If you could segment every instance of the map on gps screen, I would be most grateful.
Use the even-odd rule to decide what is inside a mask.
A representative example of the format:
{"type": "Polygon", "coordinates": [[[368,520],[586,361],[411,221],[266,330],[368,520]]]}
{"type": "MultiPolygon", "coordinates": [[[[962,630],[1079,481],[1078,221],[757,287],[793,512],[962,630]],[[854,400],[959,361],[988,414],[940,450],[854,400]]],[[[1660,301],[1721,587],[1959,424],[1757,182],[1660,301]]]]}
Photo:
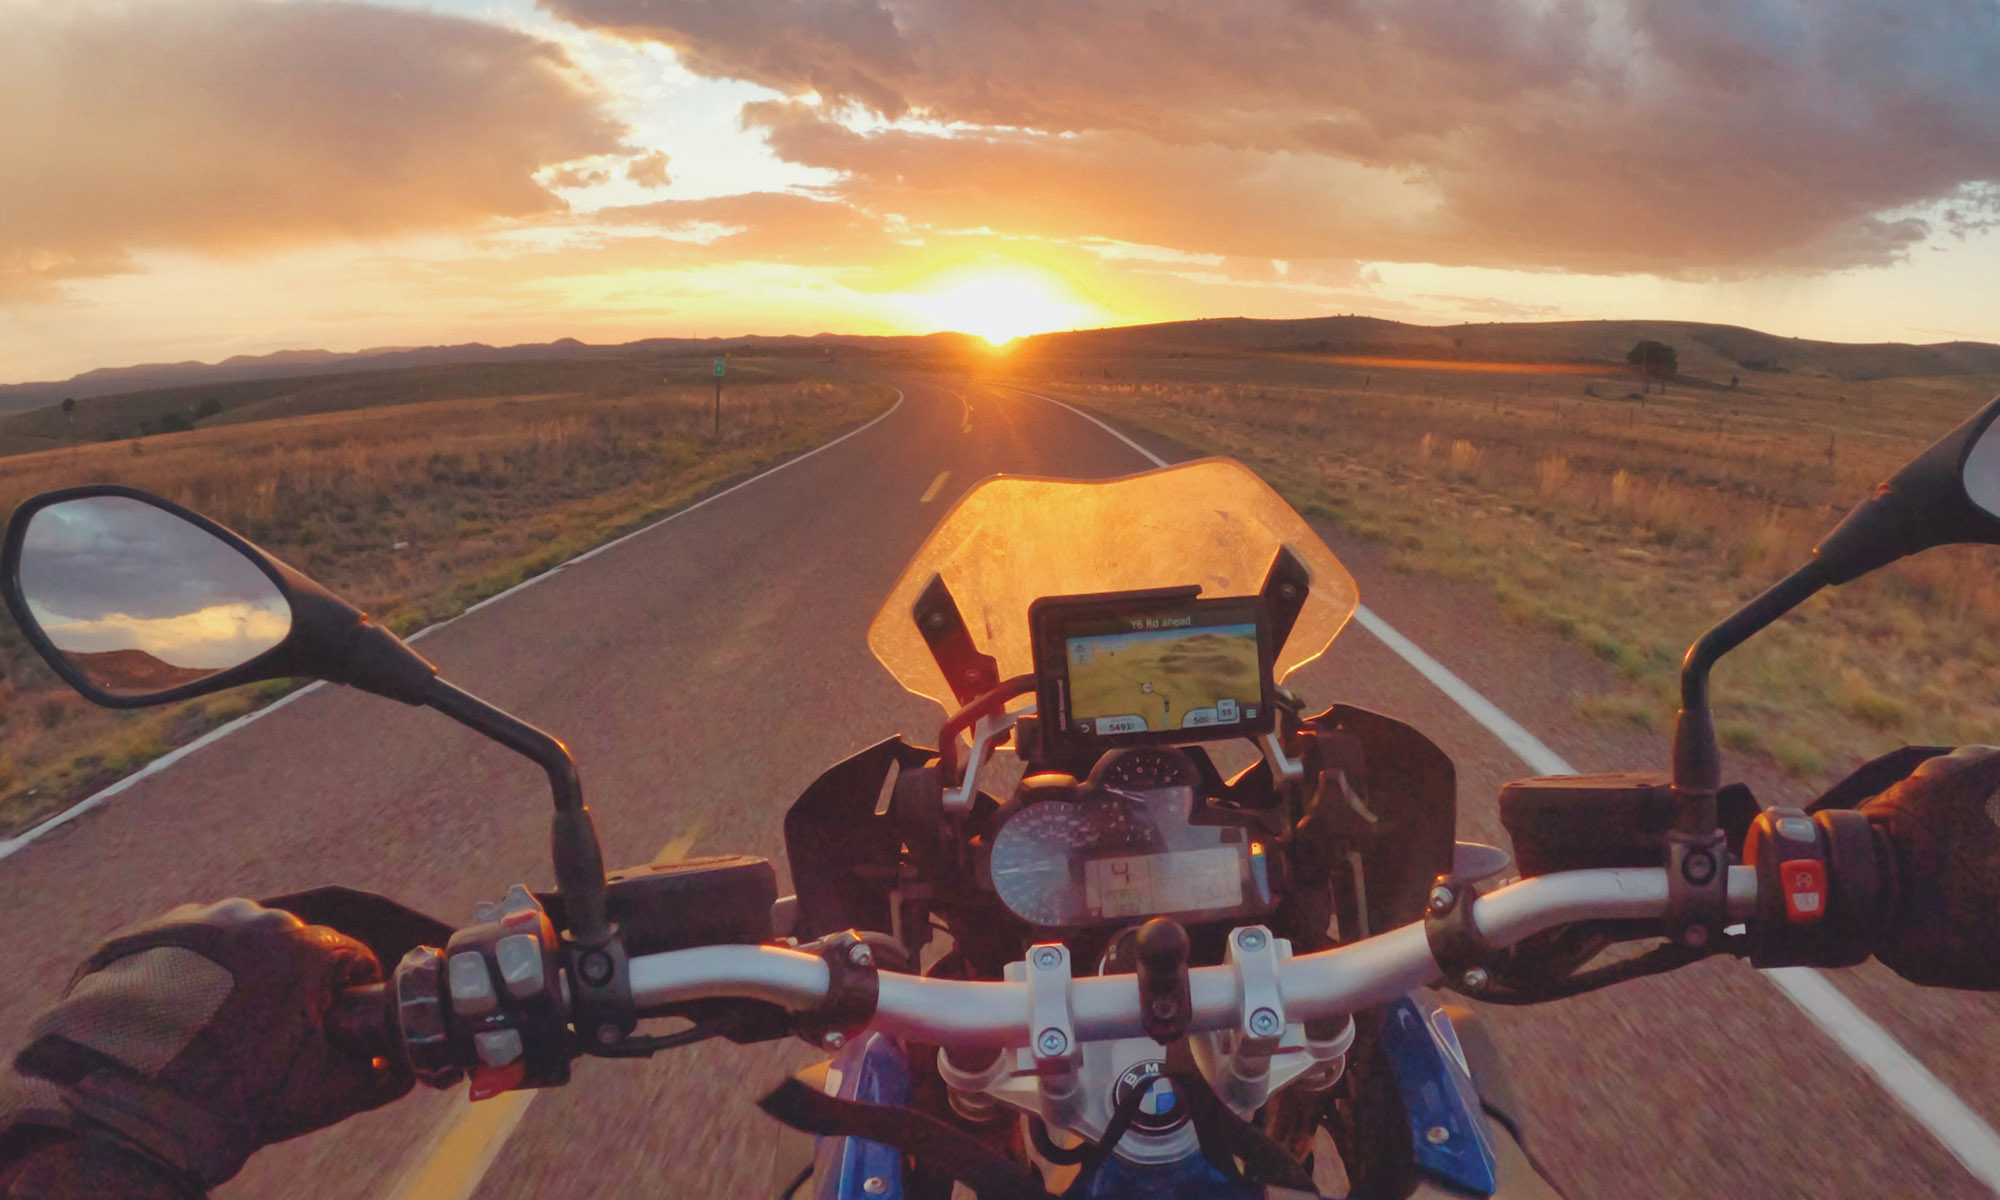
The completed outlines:
{"type": "Polygon", "coordinates": [[[1256,720],[1262,692],[1257,626],[1247,623],[1068,637],[1068,662],[1072,720],[1078,732],[1100,736],[1214,726],[1256,720]]]}

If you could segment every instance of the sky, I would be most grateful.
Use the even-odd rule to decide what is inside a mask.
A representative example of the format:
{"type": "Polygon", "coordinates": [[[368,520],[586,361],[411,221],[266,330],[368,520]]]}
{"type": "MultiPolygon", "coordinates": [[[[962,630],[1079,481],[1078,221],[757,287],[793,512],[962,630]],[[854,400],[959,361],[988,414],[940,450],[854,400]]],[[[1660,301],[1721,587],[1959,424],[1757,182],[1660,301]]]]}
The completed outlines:
{"type": "Polygon", "coordinates": [[[1355,313],[1426,323],[1613,318],[1701,319],[1840,341],[2000,340],[2000,0],[936,0],[0,0],[0,383],[59,377],[97,367],[309,348],[784,333],[1018,333],[1209,316],[1297,317],[1355,313]]]}

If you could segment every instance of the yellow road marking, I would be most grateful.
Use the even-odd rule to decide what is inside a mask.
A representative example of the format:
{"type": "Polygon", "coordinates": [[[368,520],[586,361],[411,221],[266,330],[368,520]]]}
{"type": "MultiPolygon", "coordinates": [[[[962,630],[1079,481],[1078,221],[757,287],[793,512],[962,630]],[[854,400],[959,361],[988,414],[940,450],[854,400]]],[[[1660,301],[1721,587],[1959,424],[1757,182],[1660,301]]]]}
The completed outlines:
{"type": "Polygon", "coordinates": [[[654,857],[653,861],[657,863],[675,862],[685,857],[695,842],[701,831],[697,828],[668,842],[654,857]]]}
{"type": "Polygon", "coordinates": [[[469,1200],[539,1091],[510,1091],[477,1103],[467,1100],[462,1089],[450,1115],[439,1127],[430,1144],[416,1157],[416,1164],[389,1193],[390,1200],[469,1200]]]}
{"type": "Polygon", "coordinates": [[[950,471],[940,472],[920,499],[920,503],[929,503],[938,495],[948,479],[950,471]]]}

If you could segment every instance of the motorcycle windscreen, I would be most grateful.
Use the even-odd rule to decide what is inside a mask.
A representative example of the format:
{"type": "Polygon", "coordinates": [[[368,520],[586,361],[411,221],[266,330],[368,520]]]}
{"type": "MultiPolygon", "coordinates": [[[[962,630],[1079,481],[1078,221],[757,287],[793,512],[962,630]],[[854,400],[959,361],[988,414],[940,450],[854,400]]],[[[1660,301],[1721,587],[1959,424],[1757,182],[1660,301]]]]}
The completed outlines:
{"type": "Polygon", "coordinates": [[[1323,653],[1357,608],[1358,593],[1352,578],[1300,515],[1253,472],[1234,461],[1215,457],[1106,481],[1077,481],[996,475],[966,493],[925,541],[870,624],[870,649],[906,689],[954,711],[958,705],[912,616],[913,606],[934,575],[943,578],[978,649],[996,659],[1001,679],[1032,672],[1029,606],[1038,598],[1198,585],[1208,598],[1257,595],[1280,548],[1289,547],[1310,573],[1310,594],[1275,662],[1278,682],[1323,653]]]}

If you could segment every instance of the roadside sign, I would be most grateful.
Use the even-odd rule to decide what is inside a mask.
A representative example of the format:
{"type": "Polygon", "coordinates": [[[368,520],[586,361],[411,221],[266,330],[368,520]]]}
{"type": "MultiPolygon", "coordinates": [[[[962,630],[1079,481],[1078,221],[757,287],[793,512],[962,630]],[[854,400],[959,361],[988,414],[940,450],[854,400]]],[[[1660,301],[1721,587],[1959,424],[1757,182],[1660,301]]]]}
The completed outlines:
{"type": "Polygon", "coordinates": [[[713,370],[714,375],[721,378],[725,373],[726,359],[722,357],[718,357],[714,359],[713,370]]]}

